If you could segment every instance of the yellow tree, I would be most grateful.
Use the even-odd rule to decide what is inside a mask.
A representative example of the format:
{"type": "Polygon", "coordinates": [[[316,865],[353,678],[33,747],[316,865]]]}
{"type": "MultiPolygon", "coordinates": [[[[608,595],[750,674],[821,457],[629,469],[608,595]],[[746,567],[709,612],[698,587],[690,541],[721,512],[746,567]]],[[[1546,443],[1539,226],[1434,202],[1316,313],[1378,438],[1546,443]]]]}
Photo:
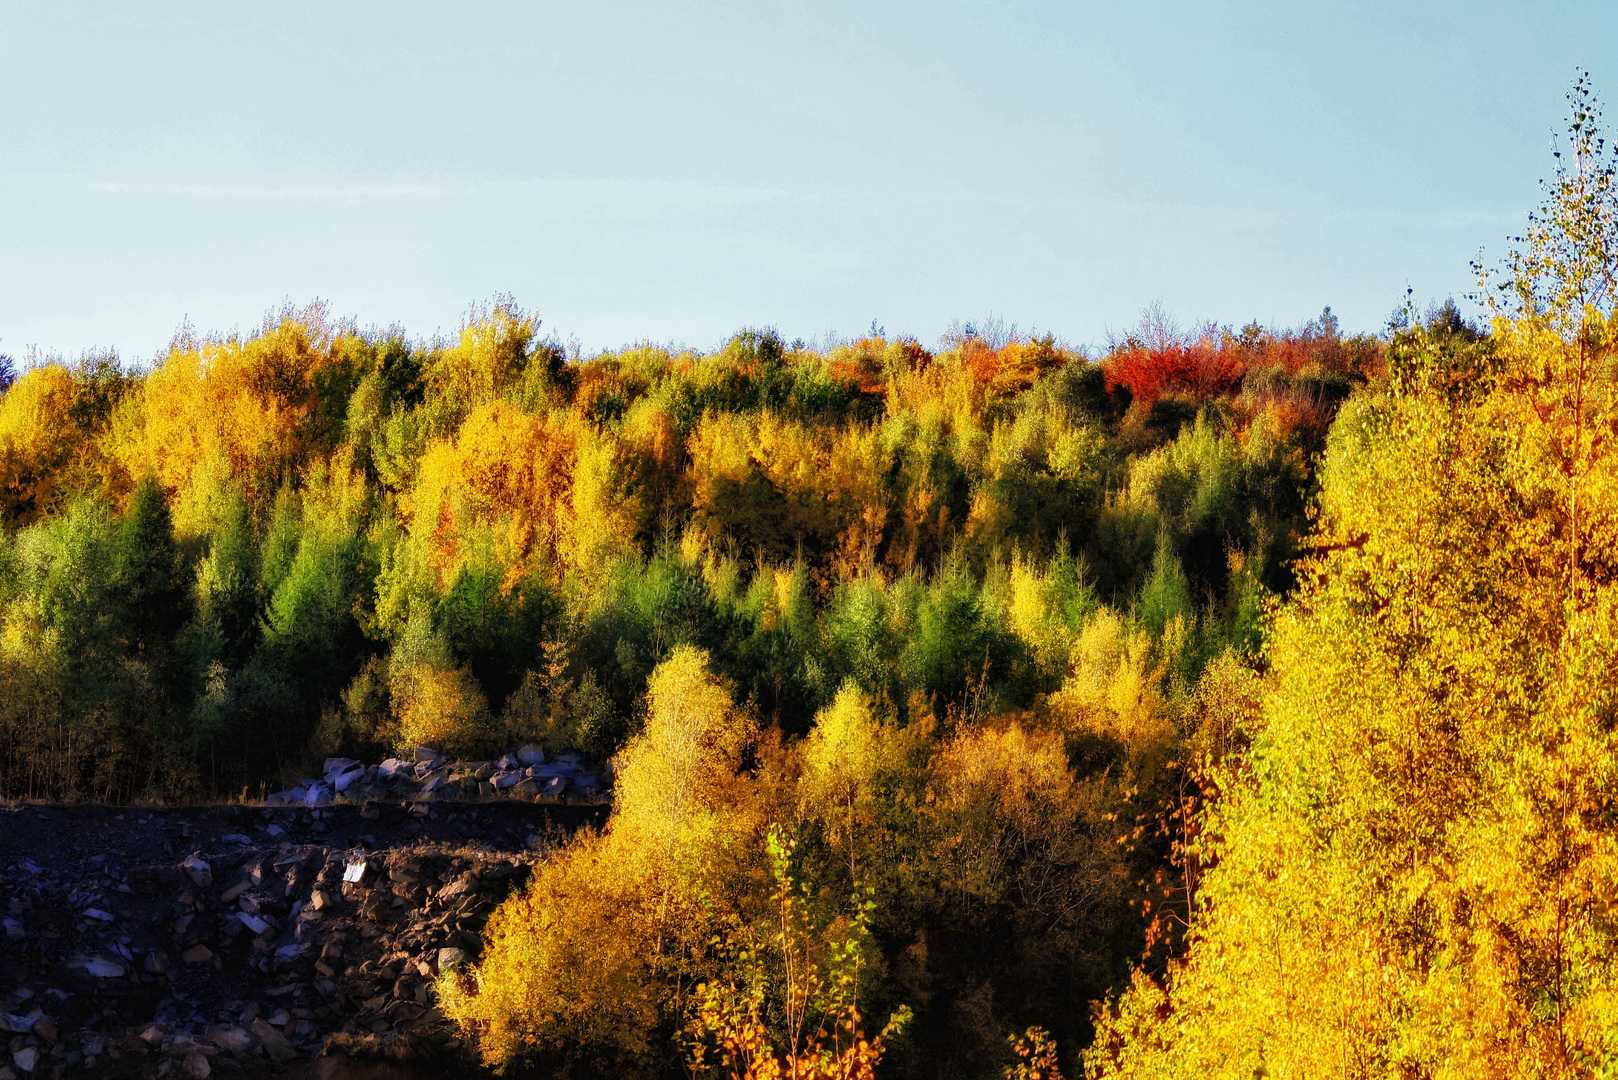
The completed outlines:
{"type": "Polygon", "coordinates": [[[8,525],[27,524],[50,508],[60,473],[83,441],[71,416],[74,394],[72,375],[57,363],[35,367],[12,385],[0,400],[0,520],[8,525]]]}
{"type": "Polygon", "coordinates": [[[235,336],[196,341],[182,338],[114,414],[109,440],[112,454],[129,478],[153,474],[171,496],[177,497],[176,525],[191,532],[208,511],[191,506],[193,488],[212,490],[207,478],[218,471],[239,478],[250,500],[267,500],[315,454],[330,452],[341,432],[330,406],[343,400],[351,371],[344,346],[350,327],[330,320],[318,303],[298,312],[289,307],[266,319],[263,329],[244,338],[235,336]]]}
{"type": "Polygon", "coordinates": [[[859,972],[870,944],[869,922],[875,903],[856,888],[852,912],[840,920],[817,919],[814,888],[793,874],[793,845],[779,826],[772,826],[766,841],[772,884],[765,917],[753,923],[734,918],[727,930],[728,974],[696,987],[694,1017],[687,1030],[692,1040],[691,1064],[695,1073],[706,1076],[717,1068],[735,1080],[872,1080],[892,1038],[906,1027],[912,1015],[906,1006],[896,1010],[878,1036],[866,1035],[858,1006],[859,972]],[[776,1009],[776,1031],[768,1021],[771,1005],[776,1009]]]}
{"type": "Polygon", "coordinates": [[[1333,428],[1322,472],[1318,535],[1297,601],[1276,620],[1263,713],[1250,755],[1227,766],[1195,855],[1207,866],[1186,954],[1158,980],[1142,975],[1104,1012],[1086,1065],[1091,1076],[1238,1078],[1257,1076],[1575,1077],[1611,1075],[1618,1062],[1618,735],[1618,460],[1608,434],[1618,429],[1611,357],[1618,221],[1610,151],[1600,142],[1586,79],[1574,89],[1573,155],[1508,266],[1514,274],[1495,324],[1498,355],[1484,364],[1435,335],[1418,342],[1399,377],[1349,403],[1333,428]]]}
{"type": "Polygon", "coordinates": [[[1601,426],[1595,413],[1611,414],[1613,381],[1609,367],[1618,345],[1618,158],[1600,131],[1601,114],[1588,73],[1581,71],[1568,98],[1572,110],[1567,147],[1556,152],[1557,166],[1551,179],[1543,183],[1548,196],[1507,258],[1503,274],[1479,273],[1503,348],[1513,359],[1512,386],[1525,408],[1524,421],[1535,422],[1565,484],[1568,513],[1562,544],[1566,552],[1569,600],[1578,604],[1583,529],[1594,507],[1605,505],[1586,491],[1581,514],[1581,490],[1591,454],[1600,454],[1613,433],[1601,426]]]}
{"type": "Polygon", "coordinates": [[[815,725],[802,744],[803,773],[797,788],[801,803],[809,816],[822,818],[834,836],[840,833],[847,847],[851,880],[858,880],[856,833],[857,822],[865,815],[875,794],[873,787],[880,771],[890,760],[889,734],[874,714],[871,700],[849,681],[841,687],[832,705],[817,715],[815,725]]]}
{"type": "Polygon", "coordinates": [[[450,408],[464,412],[499,397],[518,380],[528,362],[530,350],[538,331],[539,319],[518,307],[512,298],[501,296],[491,305],[475,305],[462,322],[457,343],[434,356],[427,367],[427,380],[431,393],[450,408]]]}
{"type": "Polygon", "coordinates": [[[654,1035],[681,1013],[692,958],[706,950],[711,919],[705,898],[728,886],[718,871],[734,859],[737,842],[759,831],[747,809],[745,781],[736,775],[755,732],[751,718],[734,707],[729,686],[709,672],[707,654],[681,646],[655,670],[649,681],[646,725],[620,755],[615,811],[604,835],[584,837],[538,869],[533,886],[498,909],[489,923],[485,956],[470,973],[455,973],[439,981],[443,1007],[493,1066],[521,1056],[590,1054],[596,1066],[621,1075],[650,1070],[673,1046],[656,1046],[654,1035]]]}

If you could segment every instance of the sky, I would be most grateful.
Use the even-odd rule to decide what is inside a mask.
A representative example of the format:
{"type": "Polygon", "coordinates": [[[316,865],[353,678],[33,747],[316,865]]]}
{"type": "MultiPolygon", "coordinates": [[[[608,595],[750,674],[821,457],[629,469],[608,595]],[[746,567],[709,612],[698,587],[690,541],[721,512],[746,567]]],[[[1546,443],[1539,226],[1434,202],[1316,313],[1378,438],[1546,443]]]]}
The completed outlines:
{"type": "Polygon", "coordinates": [[[742,326],[774,326],[787,340],[859,336],[873,326],[933,343],[952,321],[997,320],[1085,345],[1131,327],[1154,301],[1181,321],[1296,326],[1330,304],[1345,330],[1378,331],[1409,288],[1420,301],[1469,292],[1474,258],[1497,261],[1539,197],[1577,66],[1588,67],[1605,98],[1618,104],[1618,3],[1436,2],[889,3],[883,1],[587,3],[100,3],[0,1],[0,351],[19,357],[115,348],[126,364],[151,363],[183,323],[203,332],[254,328],[271,308],[318,298],[362,327],[400,325],[413,335],[453,333],[470,304],[506,293],[586,354],[644,340],[711,349],[742,326]]]}

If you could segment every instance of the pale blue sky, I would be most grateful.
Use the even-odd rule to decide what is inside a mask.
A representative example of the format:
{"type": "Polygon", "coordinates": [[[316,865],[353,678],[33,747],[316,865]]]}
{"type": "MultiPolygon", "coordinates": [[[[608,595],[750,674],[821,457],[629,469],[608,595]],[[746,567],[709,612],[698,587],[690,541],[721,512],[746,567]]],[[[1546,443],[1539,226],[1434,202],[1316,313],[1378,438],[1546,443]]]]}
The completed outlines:
{"type": "Polygon", "coordinates": [[[399,322],[415,335],[452,330],[469,303],[506,291],[588,352],[642,338],[710,347],[744,324],[777,326],[788,338],[860,333],[872,321],[931,343],[951,320],[995,316],[1083,343],[1130,324],[1155,299],[1180,318],[1295,325],[1330,303],[1348,329],[1378,329],[1409,283],[1421,299],[1466,291],[1479,246],[1496,258],[1535,202],[1576,64],[1589,66],[1604,97],[1618,106],[1618,3],[840,3],[221,3],[0,3],[0,352],[115,346],[127,362],[149,361],[186,317],[201,331],[256,326],[267,307],[319,297],[363,325],[399,322]]]}

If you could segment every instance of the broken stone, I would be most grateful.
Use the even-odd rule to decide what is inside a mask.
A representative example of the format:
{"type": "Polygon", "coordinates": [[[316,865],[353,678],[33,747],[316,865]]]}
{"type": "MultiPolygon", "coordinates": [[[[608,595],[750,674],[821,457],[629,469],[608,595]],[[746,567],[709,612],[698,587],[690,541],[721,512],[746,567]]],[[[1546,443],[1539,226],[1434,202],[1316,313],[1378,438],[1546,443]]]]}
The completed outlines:
{"type": "Polygon", "coordinates": [[[237,917],[243,926],[256,935],[262,935],[270,928],[270,924],[263,919],[249,913],[241,913],[237,917]]]}
{"type": "Polygon", "coordinates": [[[367,768],[361,763],[352,759],[342,758],[330,758],[325,761],[322,772],[324,780],[333,790],[341,792],[354,783],[363,779],[367,768]]]}
{"type": "Polygon", "coordinates": [[[411,772],[413,767],[411,763],[405,762],[395,758],[389,758],[382,762],[377,771],[377,778],[382,781],[387,781],[411,772]]]}
{"type": "Polygon", "coordinates": [[[543,788],[541,781],[533,778],[525,778],[510,788],[510,793],[515,796],[531,798],[540,794],[543,788]]]}
{"type": "Polygon", "coordinates": [[[38,1063],[39,1054],[36,1048],[30,1047],[23,1047],[12,1054],[12,1062],[16,1067],[24,1072],[32,1073],[38,1063]]]}
{"type": "Polygon", "coordinates": [[[344,870],[343,882],[368,886],[377,876],[376,868],[366,859],[362,858],[350,862],[344,870]]]}
{"type": "Polygon", "coordinates": [[[490,780],[498,790],[502,790],[513,787],[525,777],[518,771],[504,771],[493,774],[490,780]]]}
{"type": "Polygon", "coordinates": [[[425,747],[417,747],[414,752],[415,761],[419,763],[424,762],[433,762],[441,760],[442,756],[437,750],[425,747]]]}
{"type": "Polygon", "coordinates": [[[442,900],[446,900],[463,895],[478,892],[478,880],[475,874],[467,872],[455,881],[448,884],[439,890],[438,897],[442,900]]]}
{"type": "Polygon", "coordinates": [[[468,962],[470,958],[464,950],[457,948],[450,947],[439,949],[437,956],[437,967],[440,972],[451,970],[468,962]]]}
{"type": "Polygon", "coordinates": [[[55,1023],[42,1016],[35,1019],[32,1027],[33,1035],[54,1046],[58,1039],[58,1030],[55,1023]]]}
{"type": "Polygon", "coordinates": [[[6,1014],[0,1014],[0,1031],[16,1034],[28,1034],[32,1032],[33,1019],[6,1014]]]}
{"type": "Polygon", "coordinates": [[[197,887],[206,887],[212,884],[211,868],[208,862],[193,854],[182,862],[181,866],[197,887]]]}
{"type": "Polygon", "coordinates": [[[193,1080],[205,1080],[211,1073],[211,1066],[205,1054],[200,1050],[193,1050],[185,1057],[184,1068],[185,1074],[193,1080]]]}
{"type": "Polygon", "coordinates": [[[497,768],[504,771],[515,771],[520,769],[523,764],[519,759],[510,754],[506,754],[496,761],[497,768]]]}
{"type": "Polygon", "coordinates": [[[309,907],[315,911],[324,911],[334,906],[335,901],[332,894],[323,889],[316,889],[312,891],[309,907]]]}
{"type": "Polygon", "coordinates": [[[517,759],[522,763],[529,766],[536,766],[544,764],[545,756],[542,747],[536,743],[530,743],[519,749],[516,754],[517,759]]]}
{"type": "Polygon", "coordinates": [[[301,806],[311,787],[318,786],[318,782],[311,780],[305,780],[293,788],[280,792],[275,793],[266,798],[265,802],[267,806],[301,806]]]}
{"type": "Polygon", "coordinates": [[[553,776],[546,781],[541,793],[550,797],[557,797],[563,794],[571,783],[570,778],[565,776],[553,776]]]}
{"type": "Polygon", "coordinates": [[[220,899],[223,903],[231,903],[235,901],[250,887],[252,883],[251,879],[244,879],[243,881],[232,887],[221,894],[220,899]]]}
{"type": "Polygon", "coordinates": [[[122,965],[106,959],[94,958],[87,962],[85,969],[90,976],[98,978],[115,978],[124,976],[127,972],[122,965]]]}
{"type": "Polygon", "coordinates": [[[244,1056],[255,1052],[258,1048],[260,1041],[252,1032],[235,1025],[215,1025],[207,1027],[203,1037],[219,1049],[237,1056],[244,1056]]]}
{"type": "Polygon", "coordinates": [[[331,804],[333,800],[333,792],[325,784],[317,783],[308,788],[300,801],[301,805],[311,808],[323,807],[331,804]]]}
{"type": "Polygon", "coordinates": [[[225,833],[220,838],[222,842],[233,843],[242,846],[250,846],[252,842],[251,838],[243,834],[237,833],[225,833]]]}
{"type": "MultiPolygon", "coordinates": [[[[253,1020],[251,1027],[252,1032],[260,1040],[265,1053],[273,1062],[284,1062],[295,1056],[295,1052],[282,1034],[263,1020],[253,1020]]],[[[285,1012],[277,1013],[284,1017],[285,1012]]],[[[283,1018],[282,1023],[287,1022],[283,1018]]]]}
{"type": "Polygon", "coordinates": [[[22,923],[15,919],[5,918],[3,922],[6,937],[12,939],[22,938],[27,934],[22,923]]]}
{"type": "Polygon", "coordinates": [[[92,907],[86,909],[83,913],[86,918],[104,922],[111,922],[115,920],[115,916],[108,912],[92,907]]]}
{"type": "Polygon", "coordinates": [[[213,952],[207,947],[199,943],[184,950],[181,954],[182,959],[188,964],[194,964],[207,962],[213,958],[213,952]]]}

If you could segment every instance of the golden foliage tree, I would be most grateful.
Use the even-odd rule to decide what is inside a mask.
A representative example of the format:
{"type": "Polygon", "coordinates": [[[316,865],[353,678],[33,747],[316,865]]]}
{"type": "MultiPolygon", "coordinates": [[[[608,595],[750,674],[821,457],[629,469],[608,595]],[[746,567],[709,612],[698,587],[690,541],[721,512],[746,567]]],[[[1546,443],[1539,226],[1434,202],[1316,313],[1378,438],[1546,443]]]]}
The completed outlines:
{"type": "Polygon", "coordinates": [[[688,1029],[692,1039],[692,1068],[699,1077],[718,1071],[736,1080],[873,1080],[891,1039],[908,1025],[911,1011],[902,1005],[875,1037],[864,1032],[859,1006],[859,974],[870,946],[869,924],[874,902],[856,893],[852,914],[829,922],[817,917],[815,892],[810,883],[799,880],[792,867],[793,846],[779,826],[772,826],[766,841],[771,879],[766,915],[755,923],[732,919],[726,933],[731,972],[696,988],[694,1017],[688,1029]]]}
{"type": "Polygon", "coordinates": [[[1144,975],[1105,1014],[1087,1064],[1091,1076],[1168,1077],[1337,1076],[1574,1077],[1610,1075],[1618,1056],[1617,826],[1612,812],[1618,785],[1618,533],[1613,350],[1618,249],[1618,198],[1612,152],[1600,143],[1586,80],[1574,88],[1572,146],[1508,269],[1514,274],[1495,324],[1501,363],[1457,367],[1455,356],[1428,342],[1389,390],[1352,402],[1334,427],[1324,468],[1318,548],[1297,604],[1277,621],[1264,719],[1245,767],[1225,771],[1225,795],[1207,819],[1200,855],[1212,865],[1202,881],[1188,955],[1157,981],[1144,975]]]}
{"type": "Polygon", "coordinates": [[[60,365],[48,364],[30,370],[0,397],[0,519],[9,525],[27,524],[51,507],[60,473],[83,441],[70,415],[75,396],[72,375],[60,365]]]}
{"type": "Polygon", "coordinates": [[[463,320],[456,344],[434,356],[427,370],[427,381],[434,396],[455,411],[464,412],[499,398],[519,380],[530,358],[529,354],[538,332],[538,317],[524,311],[509,297],[497,297],[493,305],[475,305],[463,320]]]}
{"type": "Polygon", "coordinates": [[[563,417],[531,416],[498,399],[474,408],[452,437],[432,441],[423,453],[414,486],[401,501],[408,518],[417,554],[442,588],[469,558],[478,557],[477,543],[486,540],[496,548],[490,554],[520,579],[536,562],[555,564],[568,539],[569,501],[573,478],[575,436],[563,417]]]}
{"type": "Polygon", "coordinates": [[[256,502],[269,498],[314,453],[329,452],[342,432],[332,405],[346,402],[345,388],[352,373],[343,345],[351,329],[331,321],[318,303],[302,311],[284,309],[255,334],[196,341],[183,337],[113,417],[112,452],[130,478],[151,473],[183,506],[176,519],[188,520],[183,504],[197,472],[220,460],[243,483],[248,496],[256,502]]]}
{"type": "Polygon", "coordinates": [[[758,830],[744,811],[737,773],[755,732],[751,720],[734,707],[728,686],[709,672],[707,655],[682,646],[657,668],[649,681],[646,726],[621,754],[615,813],[604,835],[582,838],[540,869],[530,889],[501,907],[490,920],[484,957],[470,974],[449,974],[439,983],[444,1010],[476,1042],[486,1062],[496,1065],[522,1056],[588,1053],[626,1073],[651,1068],[667,1048],[653,1042],[684,1006],[680,997],[693,961],[707,951],[709,914],[703,897],[724,881],[716,875],[738,839],[758,830]]]}

